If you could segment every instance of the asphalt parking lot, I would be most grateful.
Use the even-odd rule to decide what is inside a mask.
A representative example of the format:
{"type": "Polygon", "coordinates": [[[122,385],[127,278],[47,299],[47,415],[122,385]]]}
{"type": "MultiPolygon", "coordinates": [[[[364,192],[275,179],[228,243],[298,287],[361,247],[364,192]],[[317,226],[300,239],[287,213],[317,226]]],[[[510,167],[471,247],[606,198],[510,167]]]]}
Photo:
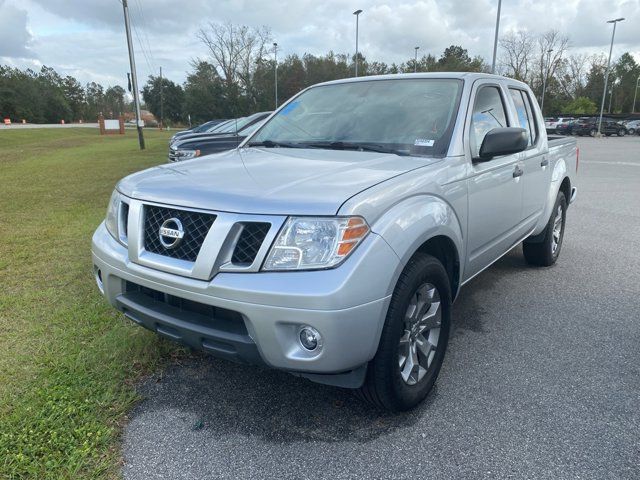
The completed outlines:
{"type": "Polygon", "coordinates": [[[437,385],[425,403],[415,411],[400,415],[379,414],[344,390],[319,385],[279,372],[247,367],[197,355],[145,381],[139,388],[147,399],[133,411],[124,435],[124,478],[129,479],[172,478],[558,478],[640,478],[640,136],[619,138],[578,138],[581,154],[577,202],[569,209],[563,250],[557,265],[543,270],[526,266],[519,247],[465,287],[454,307],[455,330],[437,385]]]}

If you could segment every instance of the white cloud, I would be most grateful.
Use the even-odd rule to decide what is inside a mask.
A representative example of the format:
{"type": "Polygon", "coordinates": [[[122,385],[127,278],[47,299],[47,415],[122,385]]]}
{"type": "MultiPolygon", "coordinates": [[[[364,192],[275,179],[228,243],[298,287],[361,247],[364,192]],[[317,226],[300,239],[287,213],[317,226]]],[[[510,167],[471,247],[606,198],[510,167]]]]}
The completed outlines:
{"type": "Polygon", "coordinates": [[[4,0],[0,0],[0,57],[21,58],[34,58],[35,55],[31,48],[32,37],[27,28],[27,12],[23,9],[19,8],[4,0]]]}
{"type": "MultiPolygon", "coordinates": [[[[355,18],[351,13],[358,8],[365,10],[360,19],[360,50],[368,58],[392,63],[405,61],[413,56],[413,46],[421,46],[420,54],[440,55],[447,46],[458,43],[469,50],[470,55],[483,55],[489,62],[492,51],[497,0],[358,0],[347,2],[343,0],[181,0],[128,0],[134,27],[134,40],[140,84],[161,65],[167,77],[179,82],[184,80],[193,58],[206,56],[206,50],[195,38],[196,30],[207,22],[231,22],[256,26],[268,25],[280,47],[280,54],[303,53],[322,54],[332,50],[339,53],[354,53],[355,18]]],[[[8,63],[29,66],[40,62],[75,76],[83,82],[94,80],[106,84],[125,84],[128,62],[121,3],[115,0],[0,0],[0,32],[12,27],[11,40],[0,42],[0,53],[8,63]]],[[[575,51],[591,53],[608,52],[611,29],[605,22],[609,17],[624,16],[627,20],[618,26],[614,56],[630,50],[640,61],[640,0],[509,0],[502,3],[501,31],[525,29],[535,33],[556,29],[569,36],[575,51]]]]}

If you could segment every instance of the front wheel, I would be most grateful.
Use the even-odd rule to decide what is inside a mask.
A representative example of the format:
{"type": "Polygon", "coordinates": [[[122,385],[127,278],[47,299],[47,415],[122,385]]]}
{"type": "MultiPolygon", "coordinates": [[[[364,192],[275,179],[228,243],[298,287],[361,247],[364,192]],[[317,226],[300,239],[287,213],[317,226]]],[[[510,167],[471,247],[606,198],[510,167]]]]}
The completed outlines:
{"type": "Polygon", "coordinates": [[[523,244],[523,252],[526,260],[529,264],[539,266],[552,266],[557,260],[561,250],[563,239],[566,220],[567,203],[563,192],[559,192],[550,218],[544,231],[534,239],[526,240],[523,244]]]}
{"type": "Polygon", "coordinates": [[[591,137],[595,137],[597,133],[597,130],[594,128],[590,130],[589,134],[591,137]]]}
{"type": "Polygon", "coordinates": [[[624,129],[620,129],[617,134],[620,137],[622,137],[626,135],[626,131],[624,129]]]}
{"type": "Polygon", "coordinates": [[[418,405],[427,395],[434,385],[444,359],[451,324],[450,319],[451,295],[448,277],[443,265],[434,257],[423,253],[416,253],[404,269],[397,283],[390,303],[377,352],[369,364],[364,385],[358,391],[360,397],[379,408],[390,411],[406,411],[418,405]]]}

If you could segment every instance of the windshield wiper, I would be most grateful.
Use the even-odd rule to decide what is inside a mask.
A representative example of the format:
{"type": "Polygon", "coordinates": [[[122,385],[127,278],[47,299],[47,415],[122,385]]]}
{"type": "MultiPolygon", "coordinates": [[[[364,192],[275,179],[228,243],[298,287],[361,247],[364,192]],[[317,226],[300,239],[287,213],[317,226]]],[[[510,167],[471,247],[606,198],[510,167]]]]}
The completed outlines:
{"type": "Polygon", "coordinates": [[[295,143],[281,142],[269,140],[265,140],[258,142],[249,142],[246,146],[253,147],[278,148],[307,148],[295,143]]]}
{"type": "Polygon", "coordinates": [[[350,150],[363,151],[394,154],[402,156],[407,156],[410,154],[405,151],[389,148],[382,145],[372,143],[360,142],[326,141],[328,142],[316,142],[299,144],[304,148],[319,148],[339,150],[350,150]]]}

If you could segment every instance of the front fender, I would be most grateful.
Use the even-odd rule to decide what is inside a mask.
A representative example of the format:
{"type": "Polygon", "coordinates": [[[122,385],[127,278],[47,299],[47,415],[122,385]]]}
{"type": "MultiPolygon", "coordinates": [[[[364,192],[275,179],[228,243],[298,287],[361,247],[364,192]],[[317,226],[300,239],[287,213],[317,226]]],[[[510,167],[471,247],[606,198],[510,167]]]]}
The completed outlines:
{"type": "MultiPolygon", "coordinates": [[[[446,201],[439,197],[431,195],[416,195],[396,204],[380,217],[371,228],[385,240],[400,258],[402,269],[423,243],[436,236],[446,236],[454,243],[459,260],[465,259],[463,236],[460,221],[454,210],[446,201]]],[[[460,260],[461,270],[464,262],[460,260]]],[[[460,271],[460,279],[464,272],[460,271]]]]}

